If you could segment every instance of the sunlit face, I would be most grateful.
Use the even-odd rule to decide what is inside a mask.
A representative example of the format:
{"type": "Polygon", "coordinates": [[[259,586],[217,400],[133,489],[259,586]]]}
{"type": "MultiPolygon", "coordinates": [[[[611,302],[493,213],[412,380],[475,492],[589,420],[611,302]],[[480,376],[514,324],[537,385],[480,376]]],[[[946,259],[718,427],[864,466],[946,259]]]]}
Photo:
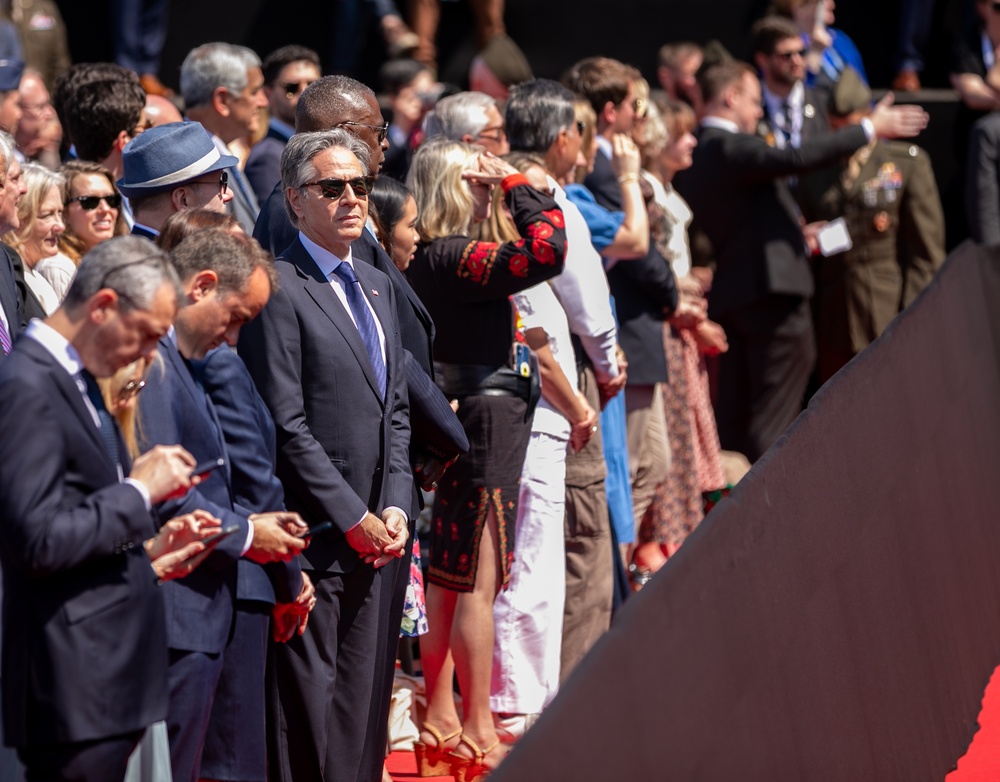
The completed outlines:
{"type": "Polygon", "coordinates": [[[345,123],[338,126],[349,132],[367,145],[371,151],[369,162],[369,170],[375,176],[381,168],[384,160],[384,156],[390,145],[387,135],[379,140],[380,130],[384,125],[385,121],[381,113],[381,109],[375,96],[370,94],[366,98],[363,110],[354,112],[345,118],[345,123]]]}
{"type": "Polygon", "coordinates": [[[738,87],[733,90],[730,108],[736,116],[736,122],[740,130],[745,133],[753,133],[763,115],[761,104],[761,89],[759,81],[756,76],[750,73],[745,73],[738,87]]]}
{"type": "Polygon", "coordinates": [[[226,204],[234,198],[232,189],[234,184],[228,181],[229,177],[228,171],[215,171],[203,175],[181,186],[186,190],[185,198],[186,208],[200,208],[219,213],[227,213],[226,204]]]}
{"type": "Polygon", "coordinates": [[[473,143],[481,146],[494,155],[499,156],[507,154],[510,150],[509,142],[506,136],[504,119],[495,105],[491,104],[486,111],[486,124],[476,137],[468,140],[473,143]]]}
{"type": "Polygon", "coordinates": [[[434,87],[434,82],[430,72],[425,70],[420,72],[411,83],[401,89],[392,102],[394,122],[402,126],[411,127],[420,121],[424,113],[424,96],[432,91],[434,87]]]}
{"type": "Polygon", "coordinates": [[[491,213],[492,207],[492,187],[488,185],[476,182],[470,182],[469,185],[473,198],[473,223],[479,223],[488,219],[491,213]]]}
{"type": "Polygon", "coordinates": [[[138,396],[144,385],[144,378],[148,364],[141,360],[126,366],[121,373],[117,373],[115,379],[122,381],[113,390],[112,404],[113,408],[112,413],[117,413],[135,407],[138,396]]]}
{"type": "Polygon", "coordinates": [[[663,168],[673,173],[689,168],[693,161],[693,152],[697,144],[697,139],[689,129],[683,127],[675,139],[670,139],[661,151],[659,156],[659,160],[663,168]]]}
{"type": "Polygon", "coordinates": [[[38,211],[29,236],[25,237],[23,244],[23,260],[32,267],[40,260],[55,255],[58,251],[58,236],[64,231],[62,198],[60,188],[56,186],[51,186],[39,204],[38,211]]]}
{"type": "Polygon", "coordinates": [[[408,195],[399,220],[394,227],[392,235],[393,243],[392,259],[395,266],[402,271],[405,271],[413,257],[420,239],[416,226],[418,215],[417,205],[413,197],[408,195]]]}
{"type": "Polygon", "coordinates": [[[23,177],[20,165],[15,158],[10,164],[0,199],[0,232],[5,232],[9,230],[17,230],[20,226],[18,214],[18,206],[22,196],[27,192],[27,185],[23,177]]]}
{"type": "MultiPolygon", "coordinates": [[[[299,228],[312,240],[341,258],[345,258],[351,243],[360,237],[367,221],[368,209],[368,197],[355,192],[351,185],[346,186],[338,199],[325,198],[319,186],[311,185],[299,188],[288,188],[286,196],[292,209],[299,219],[299,228]]],[[[349,149],[334,146],[324,150],[311,159],[316,171],[315,181],[331,179],[348,181],[363,176],[363,170],[360,162],[349,149]]]]}
{"type": "Polygon", "coordinates": [[[37,138],[40,134],[56,116],[50,101],[50,96],[42,80],[38,77],[29,73],[22,78],[20,89],[20,107],[22,115],[17,125],[16,141],[20,148],[26,147],[37,138]]]}
{"type": "Polygon", "coordinates": [[[263,91],[263,76],[260,68],[249,68],[247,72],[247,85],[237,94],[231,94],[228,103],[229,115],[238,138],[243,135],[251,136],[258,131],[260,119],[260,109],[268,105],[267,97],[263,91]]]}
{"type": "Polygon", "coordinates": [[[176,313],[176,293],[172,285],[164,284],[156,293],[148,310],[136,309],[125,311],[125,302],[116,295],[114,303],[90,315],[97,324],[94,341],[79,347],[86,368],[97,377],[110,377],[117,371],[140,358],[151,361],[156,352],[158,340],[168,332],[176,313]]]}
{"type": "Polygon", "coordinates": [[[805,65],[804,60],[805,46],[800,37],[785,39],[777,42],[772,53],[765,57],[765,67],[769,77],[784,85],[791,86],[805,77],[805,65]]]}
{"type": "Polygon", "coordinates": [[[251,275],[244,291],[231,291],[220,293],[217,287],[203,290],[197,289],[188,292],[188,298],[193,301],[181,309],[176,320],[178,335],[178,346],[186,358],[200,359],[211,350],[225,342],[231,346],[236,345],[241,327],[255,317],[265,305],[270,295],[270,283],[265,270],[259,267],[251,275]]]}
{"type": "Polygon", "coordinates": [[[296,106],[302,93],[307,87],[320,78],[319,68],[309,61],[296,61],[286,65],[280,70],[273,86],[264,87],[264,91],[269,103],[271,115],[277,119],[294,127],[296,106]]]}
{"type": "Polygon", "coordinates": [[[70,190],[70,200],[65,208],[65,216],[68,227],[72,234],[80,238],[87,250],[113,237],[119,210],[108,205],[106,198],[115,195],[115,189],[107,177],[100,174],[79,174],[74,177],[70,190]],[[85,210],[77,198],[82,196],[101,197],[98,206],[91,210],[85,210]]]}

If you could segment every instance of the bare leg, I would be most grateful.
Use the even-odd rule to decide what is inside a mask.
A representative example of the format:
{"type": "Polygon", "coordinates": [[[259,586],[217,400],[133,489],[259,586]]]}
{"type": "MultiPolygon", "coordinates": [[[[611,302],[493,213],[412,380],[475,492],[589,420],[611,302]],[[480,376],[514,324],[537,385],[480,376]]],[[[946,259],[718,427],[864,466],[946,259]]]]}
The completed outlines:
{"type": "MultiPolygon", "coordinates": [[[[463,701],[463,734],[484,750],[495,744],[497,738],[489,703],[494,640],[493,603],[500,586],[501,575],[496,514],[491,505],[485,524],[480,545],[475,585],[472,592],[458,594],[456,604],[452,629],[452,648],[463,701]]],[[[487,754],[484,764],[488,767],[495,767],[507,751],[500,745],[487,754]]],[[[455,753],[472,758],[472,751],[462,743],[455,753]]]]}
{"type": "Polygon", "coordinates": [[[440,0],[409,0],[409,12],[411,27],[418,37],[419,42],[412,56],[419,61],[437,71],[435,40],[440,17],[440,0]]]}
{"type": "Polygon", "coordinates": [[[481,49],[492,38],[506,33],[505,25],[503,20],[504,10],[504,0],[470,0],[470,4],[474,17],[478,43],[481,49]]]}
{"type": "MultiPolygon", "coordinates": [[[[434,584],[428,584],[426,593],[427,611],[431,619],[428,633],[421,637],[420,645],[428,702],[426,723],[436,728],[444,736],[460,728],[459,718],[455,705],[453,692],[454,670],[450,640],[455,613],[457,593],[434,584]]],[[[429,746],[436,746],[436,739],[428,731],[421,731],[420,740],[429,746]]],[[[458,736],[447,743],[448,749],[453,749],[458,743],[458,736]]]]}

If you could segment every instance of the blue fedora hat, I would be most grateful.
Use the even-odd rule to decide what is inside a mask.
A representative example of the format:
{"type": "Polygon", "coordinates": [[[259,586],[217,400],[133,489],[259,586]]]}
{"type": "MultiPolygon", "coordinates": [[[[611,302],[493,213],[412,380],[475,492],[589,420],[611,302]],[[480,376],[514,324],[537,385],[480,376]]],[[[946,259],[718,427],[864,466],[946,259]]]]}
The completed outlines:
{"type": "Polygon", "coordinates": [[[0,92],[7,92],[17,90],[19,87],[25,64],[22,60],[14,57],[0,59],[0,92]]]}
{"type": "Polygon", "coordinates": [[[208,133],[200,123],[185,121],[157,126],[143,132],[127,143],[122,152],[123,177],[116,183],[122,194],[130,198],[146,196],[169,190],[206,174],[236,166],[239,160],[234,156],[221,154],[208,133]]]}

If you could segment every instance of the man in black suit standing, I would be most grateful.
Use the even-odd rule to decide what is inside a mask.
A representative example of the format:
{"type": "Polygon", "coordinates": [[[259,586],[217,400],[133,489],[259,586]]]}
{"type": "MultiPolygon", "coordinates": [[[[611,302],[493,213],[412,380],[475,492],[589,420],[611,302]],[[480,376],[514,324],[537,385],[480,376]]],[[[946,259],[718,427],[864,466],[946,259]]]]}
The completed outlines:
{"type": "Polygon", "coordinates": [[[44,321],[33,321],[10,354],[0,362],[0,464],[0,553],[4,574],[3,703],[6,744],[16,746],[32,780],[122,780],[128,758],[147,726],[166,716],[166,641],[162,592],[150,563],[149,539],[156,533],[151,505],[190,486],[194,458],[177,445],[155,449],[131,463],[117,426],[104,407],[94,377],[106,377],[140,357],[151,358],[175,315],[179,283],[165,256],[145,240],[125,236],[102,244],[83,259],[63,305],[44,321]]]}
{"type": "Polygon", "coordinates": [[[390,680],[378,669],[386,646],[387,610],[381,591],[396,586],[380,567],[404,554],[413,489],[408,454],[410,430],[395,294],[385,274],[353,260],[352,245],[366,228],[368,194],[373,182],[368,170],[371,149],[343,130],[296,134],[289,142],[282,159],[282,186],[299,236],[276,263],[279,287],[257,320],[247,325],[240,339],[240,351],[274,419],[278,435],[278,470],[289,509],[299,510],[310,524],[332,521],[332,533],[317,537],[303,556],[319,600],[304,634],[275,649],[275,675],[269,756],[272,780],[378,780],[381,774],[387,725],[373,725],[369,718],[389,696],[390,680]]]}
{"type": "Polygon", "coordinates": [[[754,132],[762,116],[760,83],[753,69],[745,63],[729,62],[710,67],[702,77],[705,112],[691,169],[679,173],[674,184],[694,212],[693,230],[701,229],[711,242],[717,267],[709,299],[709,317],[723,326],[729,339],[730,350],[721,357],[716,415],[722,448],[743,453],[752,461],[760,457],[797,416],[815,359],[813,328],[809,305],[813,284],[801,216],[784,178],[827,166],[858,149],[876,136],[913,136],[926,125],[927,115],[917,106],[891,107],[891,96],[881,102],[864,122],[792,147],[774,148],[754,132]]]}

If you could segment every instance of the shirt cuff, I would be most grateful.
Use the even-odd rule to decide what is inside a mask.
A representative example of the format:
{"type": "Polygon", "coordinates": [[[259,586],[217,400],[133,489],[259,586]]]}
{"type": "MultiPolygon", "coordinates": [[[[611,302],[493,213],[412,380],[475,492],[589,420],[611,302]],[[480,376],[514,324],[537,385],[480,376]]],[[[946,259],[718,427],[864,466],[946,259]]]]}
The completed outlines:
{"type": "Polygon", "coordinates": [[[407,513],[402,509],[397,506],[389,506],[384,509],[387,510],[394,510],[403,516],[408,524],[410,520],[407,513]]]}
{"type": "Polygon", "coordinates": [[[244,545],[240,554],[241,557],[245,555],[249,550],[251,548],[254,537],[254,524],[248,517],[247,521],[248,525],[248,533],[244,545]]]}
{"type": "Polygon", "coordinates": [[[860,123],[865,133],[867,141],[870,142],[874,138],[876,134],[874,125],[871,119],[867,117],[862,118],[860,123]]]}
{"type": "Polygon", "coordinates": [[[125,478],[123,482],[134,487],[140,495],[147,511],[152,511],[152,505],[150,495],[148,490],[142,482],[132,478],[125,478]]]}

